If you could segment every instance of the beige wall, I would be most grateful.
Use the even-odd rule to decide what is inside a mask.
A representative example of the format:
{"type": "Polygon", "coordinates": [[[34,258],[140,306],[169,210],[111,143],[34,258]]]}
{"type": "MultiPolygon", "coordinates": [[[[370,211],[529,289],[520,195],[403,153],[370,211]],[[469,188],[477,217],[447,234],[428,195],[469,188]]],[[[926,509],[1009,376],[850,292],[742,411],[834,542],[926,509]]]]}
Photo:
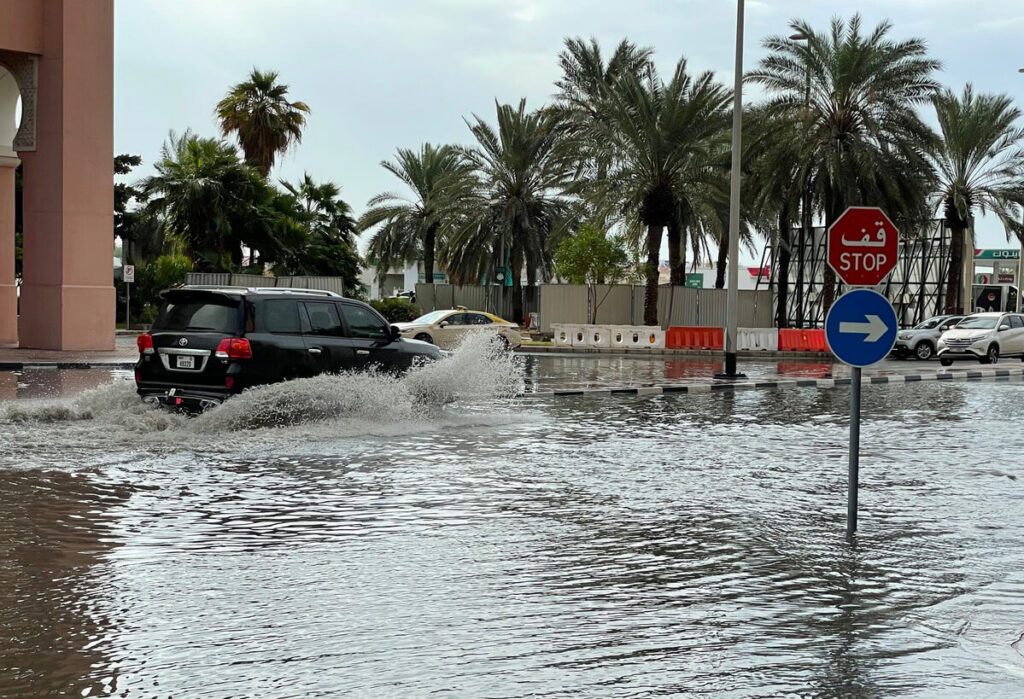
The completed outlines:
{"type": "MultiPolygon", "coordinates": [[[[19,344],[24,347],[72,350],[113,350],[115,301],[112,277],[113,240],[112,188],[113,171],[113,0],[42,0],[42,53],[38,62],[38,103],[36,129],[36,150],[18,152],[24,164],[24,276],[19,323],[19,344]]],[[[24,0],[26,9],[34,4],[24,0]]]]}
{"type": "Polygon", "coordinates": [[[0,5],[0,48],[28,53],[39,54],[43,52],[43,0],[1,0],[0,5]]]}

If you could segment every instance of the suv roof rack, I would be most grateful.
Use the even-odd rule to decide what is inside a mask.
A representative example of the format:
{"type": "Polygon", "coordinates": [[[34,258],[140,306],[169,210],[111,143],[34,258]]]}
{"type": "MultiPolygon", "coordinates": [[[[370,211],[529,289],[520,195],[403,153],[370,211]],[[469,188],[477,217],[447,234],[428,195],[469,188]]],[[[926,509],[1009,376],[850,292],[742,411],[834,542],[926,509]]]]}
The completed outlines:
{"type": "Polygon", "coordinates": [[[344,298],[339,294],[332,291],[316,289],[307,289],[287,287],[249,287],[222,285],[183,285],[175,290],[198,290],[229,293],[273,294],[271,293],[298,294],[337,298],[344,298]]]}
{"type": "Polygon", "coordinates": [[[304,294],[339,298],[343,297],[339,294],[332,291],[316,289],[309,289],[286,287],[249,287],[248,292],[257,294],[268,293],[304,294]]]}

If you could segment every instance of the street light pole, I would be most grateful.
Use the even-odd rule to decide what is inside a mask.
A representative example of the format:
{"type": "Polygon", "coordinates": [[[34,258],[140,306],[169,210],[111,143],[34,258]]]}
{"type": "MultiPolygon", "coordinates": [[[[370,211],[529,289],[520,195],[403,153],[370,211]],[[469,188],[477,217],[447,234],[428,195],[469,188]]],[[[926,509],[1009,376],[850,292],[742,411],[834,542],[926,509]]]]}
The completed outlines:
{"type": "Polygon", "coordinates": [[[719,374],[718,378],[733,379],[746,378],[736,371],[737,362],[738,278],[738,240],[739,236],[742,114],[742,82],[743,70],[742,66],[744,11],[744,0],[737,0],[737,13],[732,138],[728,258],[727,321],[725,349],[725,374],[719,374]]]}

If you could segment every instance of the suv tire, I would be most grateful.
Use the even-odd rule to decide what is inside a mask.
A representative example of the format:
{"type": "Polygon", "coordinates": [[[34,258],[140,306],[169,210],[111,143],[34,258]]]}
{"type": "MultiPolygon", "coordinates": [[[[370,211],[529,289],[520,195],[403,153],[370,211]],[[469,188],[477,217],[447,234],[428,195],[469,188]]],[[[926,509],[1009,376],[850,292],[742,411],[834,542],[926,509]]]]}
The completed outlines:
{"type": "Polygon", "coordinates": [[[953,362],[953,360],[948,358],[942,357],[941,357],[939,361],[941,366],[946,367],[952,366],[953,362]]]}
{"type": "Polygon", "coordinates": [[[997,345],[993,344],[988,349],[985,357],[980,360],[980,363],[985,364],[994,364],[998,363],[999,355],[999,349],[997,345]]]}
{"type": "Polygon", "coordinates": [[[930,341],[923,340],[915,347],[914,356],[919,360],[925,361],[931,359],[934,355],[934,347],[930,341]]]}
{"type": "Polygon", "coordinates": [[[420,333],[415,335],[414,339],[425,342],[433,344],[433,339],[429,334],[425,333],[420,333]]]}

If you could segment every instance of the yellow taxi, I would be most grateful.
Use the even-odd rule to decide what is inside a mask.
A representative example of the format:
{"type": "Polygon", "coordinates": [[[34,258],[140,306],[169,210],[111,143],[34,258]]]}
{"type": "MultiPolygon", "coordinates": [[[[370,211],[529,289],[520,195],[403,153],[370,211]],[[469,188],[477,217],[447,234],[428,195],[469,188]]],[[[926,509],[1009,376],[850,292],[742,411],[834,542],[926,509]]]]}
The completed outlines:
{"type": "Polygon", "coordinates": [[[511,349],[518,348],[522,342],[519,327],[492,314],[480,311],[468,310],[462,306],[452,310],[436,310],[407,323],[393,323],[401,332],[402,337],[428,342],[444,349],[454,349],[471,333],[494,333],[506,347],[511,349]]]}

